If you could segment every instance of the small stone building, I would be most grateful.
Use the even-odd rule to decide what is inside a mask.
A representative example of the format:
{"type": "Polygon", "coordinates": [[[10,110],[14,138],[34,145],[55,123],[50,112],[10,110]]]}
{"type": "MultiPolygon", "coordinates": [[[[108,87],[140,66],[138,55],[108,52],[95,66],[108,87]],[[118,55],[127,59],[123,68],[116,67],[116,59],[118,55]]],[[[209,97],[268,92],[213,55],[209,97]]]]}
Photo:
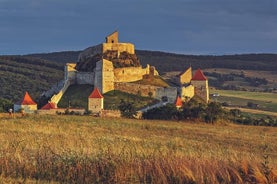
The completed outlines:
{"type": "Polygon", "coordinates": [[[200,97],[204,102],[208,103],[209,101],[209,97],[208,80],[200,69],[199,69],[195,72],[193,76],[192,75],[192,69],[190,66],[189,68],[180,74],[179,75],[179,80],[181,88],[181,99],[184,101],[186,101],[190,99],[196,95],[200,97]]]}
{"type": "Polygon", "coordinates": [[[25,92],[25,94],[23,98],[19,101],[14,104],[14,112],[20,112],[22,109],[24,112],[25,113],[35,113],[33,112],[37,110],[37,103],[34,102],[30,96],[28,92],[25,92]]]}
{"type": "Polygon", "coordinates": [[[92,114],[100,114],[104,107],[104,98],[96,86],[93,91],[88,98],[88,110],[92,112],[92,114]]]}
{"type": "Polygon", "coordinates": [[[191,80],[191,84],[194,86],[195,94],[205,101],[207,104],[209,101],[209,95],[208,80],[200,69],[198,69],[195,73],[191,80]]]}

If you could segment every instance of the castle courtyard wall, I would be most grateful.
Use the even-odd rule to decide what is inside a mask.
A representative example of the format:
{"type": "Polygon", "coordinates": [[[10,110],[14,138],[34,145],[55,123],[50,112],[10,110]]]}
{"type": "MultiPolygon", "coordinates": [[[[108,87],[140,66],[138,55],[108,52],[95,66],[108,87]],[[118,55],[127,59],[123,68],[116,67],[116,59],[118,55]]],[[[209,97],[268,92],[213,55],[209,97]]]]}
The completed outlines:
{"type": "Polygon", "coordinates": [[[143,79],[143,75],[144,75],[150,72],[146,70],[148,69],[147,68],[135,67],[127,67],[123,68],[115,68],[114,71],[114,81],[117,82],[132,82],[137,81],[143,79]]]}
{"type": "Polygon", "coordinates": [[[158,89],[157,87],[155,98],[161,100],[162,100],[162,97],[166,96],[168,100],[168,102],[173,103],[174,103],[175,100],[177,95],[177,88],[175,87],[159,87],[158,89]]]}
{"type": "Polygon", "coordinates": [[[87,84],[94,85],[95,73],[93,72],[76,72],[76,83],[79,84],[87,84]]]}
{"type": "Polygon", "coordinates": [[[134,95],[140,94],[141,96],[145,96],[145,97],[149,96],[149,92],[153,93],[152,94],[152,97],[155,97],[157,88],[159,88],[160,87],[149,85],[145,85],[133,83],[115,83],[115,90],[119,90],[127,93],[136,94],[134,95]]]}
{"type": "Polygon", "coordinates": [[[130,43],[103,43],[102,50],[103,48],[102,52],[104,53],[109,50],[116,51],[120,52],[118,53],[124,52],[128,52],[130,54],[135,54],[135,52],[134,45],[130,43]]]}

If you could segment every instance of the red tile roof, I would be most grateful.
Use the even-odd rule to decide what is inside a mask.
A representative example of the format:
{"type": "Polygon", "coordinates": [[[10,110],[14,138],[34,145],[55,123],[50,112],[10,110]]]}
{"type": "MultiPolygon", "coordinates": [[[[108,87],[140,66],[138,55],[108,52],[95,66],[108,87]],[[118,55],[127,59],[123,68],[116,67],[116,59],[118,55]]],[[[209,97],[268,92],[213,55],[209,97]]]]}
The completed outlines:
{"type": "Polygon", "coordinates": [[[104,98],[98,89],[98,88],[95,87],[92,93],[90,94],[89,98],[104,98]]]}
{"type": "Polygon", "coordinates": [[[49,102],[40,109],[45,110],[56,109],[57,107],[58,106],[54,103],[49,102]]]}
{"type": "Polygon", "coordinates": [[[193,80],[198,80],[202,81],[203,80],[207,80],[207,79],[203,73],[199,68],[195,73],[192,79],[193,80]]]}
{"type": "Polygon", "coordinates": [[[25,91],[25,94],[23,98],[15,104],[19,105],[37,105],[32,99],[27,91],[26,93],[25,91]]]}
{"type": "Polygon", "coordinates": [[[182,107],[182,101],[180,97],[178,96],[177,96],[175,104],[176,107],[182,107]]]}

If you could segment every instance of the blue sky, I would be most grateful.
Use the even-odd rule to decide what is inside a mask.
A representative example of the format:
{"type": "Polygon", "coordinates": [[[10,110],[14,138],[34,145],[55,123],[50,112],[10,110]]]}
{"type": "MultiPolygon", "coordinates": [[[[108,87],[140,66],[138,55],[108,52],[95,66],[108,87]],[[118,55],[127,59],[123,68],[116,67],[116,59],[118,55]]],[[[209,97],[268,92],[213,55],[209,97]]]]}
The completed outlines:
{"type": "Polygon", "coordinates": [[[135,44],[136,49],[164,51],[168,52],[188,54],[214,54],[219,55],[223,54],[258,53],[277,53],[277,0],[0,0],[0,54],[23,54],[73,50],[81,50],[93,45],[104,42],[106,36],[115,30],[119,30],[119,40],[123,42],[130,42],[135,44]]]}

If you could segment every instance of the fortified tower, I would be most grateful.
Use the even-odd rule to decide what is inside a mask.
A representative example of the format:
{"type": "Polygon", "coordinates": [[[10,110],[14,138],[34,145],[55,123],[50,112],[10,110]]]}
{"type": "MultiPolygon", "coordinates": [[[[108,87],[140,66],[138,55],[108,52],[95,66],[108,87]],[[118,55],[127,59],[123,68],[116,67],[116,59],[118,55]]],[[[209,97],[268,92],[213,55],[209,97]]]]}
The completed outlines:
{"type": "Polygon", "coordinates": [[[195,73],[193,77],[192,76],[191,84],[194,86],[195,94],[196,95],[200,97],[202,99],[207,103],[209,102],[209,93],[208,84],[208,80],[200,69],[198,69],[195,73]]]}

